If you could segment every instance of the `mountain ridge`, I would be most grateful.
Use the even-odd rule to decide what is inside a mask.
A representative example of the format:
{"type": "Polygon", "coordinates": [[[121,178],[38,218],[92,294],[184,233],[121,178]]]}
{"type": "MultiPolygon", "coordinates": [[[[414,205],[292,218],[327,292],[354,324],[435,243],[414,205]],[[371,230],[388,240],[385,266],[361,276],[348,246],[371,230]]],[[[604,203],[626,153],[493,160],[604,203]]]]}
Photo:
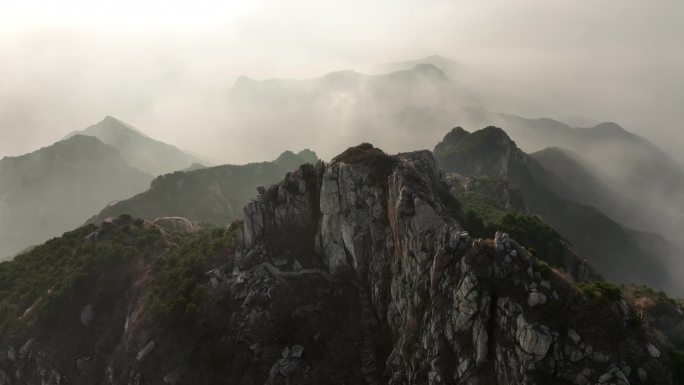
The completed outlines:
{"type": "MultiPolygon", "coordinates": [[[[628,283],[642,280],[650,285],[678,293],[684,290],[677,282],[675,270],[680,271],[682,266],[676,262],[681,254],[661,256],[650,251],[655,248],[656,243],[638,244],[635,239],[646,240],[655,238],[632,236],[637,232],[618,223],[594,207],[563,198],[552,191],[547,186],[564,186],[557,178],[549,172],[537,160],[521,151],[502,129],[489,127],[466,135],[465,131],[457,130],[458,135],[447,135],[454,143],[440,143],[435,148],[435,156],[445,171],[458,173],[467,176],[498,176],[508,181],[515,188],[521,192],[524,200],[532,213],[538,215],[565,236],[576,247],[578,252],[583,255],[609,279],[628,283]]],[[[660,238],[657,243],[668,243],[660,238]]]]}
{"type": "Polygon", "coordinates": [[[107,115],[103,120],[82,130],[69,133],[66,138],[77,134],[95,136],[103,142],[116,148],[132,166],[154,175],[158,175],[187,168],[194,163],[206,163],[205,161],[182,151],[176,147],[151,138],[138,129],[114,117],[107,115]]]}
{"type": "MultiPolygon", "coordinates": [[[[342,152],[332,162],[302,165],[271,187],[260,189],[244,208],[244,221],[218,228],[166,227],[167,220],[148,221],[124,216],[81,227],[0,266],[0,282],[14,283],[0,288],[0,377],[13,382],[60,382],[67,378],[75,384],[178,383],[286,384],[483,383],[499,385],[590,384],[602,381],[670,385],[681,381],[677,330],[663,323],[660,307],[664,304],[666,314],[676,312],[668,298],[646,288],[624,289],[597,278],[549,267],[547,255],[536,256],[502,231],[480,239],[471,236],[451,210],[459,210],[448,194],[439,193],[450,185],[429,150],[391,155],[365,143],[342,152]]],[[[573,256],[571,265],[583,265],[573,256]]]]}
{"type": "Polygon", "coordinates": [[[107,202],[133,194],[147,187],[153,176],[130,166],[116,149],[91,136],[76,135],[25,155],[14,157],[6,157],[0,160],[0,231],[0,256],[9,257],[25,248],[67,231],[82,223],[96,209],[107,202]]]}
{"type": "Polygon", "coordinates": [[[107,218],[126,214],[146,219],[153,219],[159,217],[184,217],[196,222],[222,225],[241,217],[240,207],[244,206],[252,197],[258,187],[272,184],[303,164],[310,163],[314,164],[319,160],[313,151],[307,149],[300,151],[296,154],[289,150],[284,152],[275,161],[252,163],[241,165],[221,165],[171,173],[159,176],[152,181],[149,189],[131,197],[110,204],[88,220],[89,223],[100,223],[107,218]]]}

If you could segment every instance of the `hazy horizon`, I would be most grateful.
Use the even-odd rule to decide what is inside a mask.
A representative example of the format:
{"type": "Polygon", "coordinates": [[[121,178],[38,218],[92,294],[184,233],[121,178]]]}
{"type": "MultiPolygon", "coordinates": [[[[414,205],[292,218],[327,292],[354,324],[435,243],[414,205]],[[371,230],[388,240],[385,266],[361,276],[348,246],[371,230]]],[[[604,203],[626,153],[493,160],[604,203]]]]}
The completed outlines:
{"type": "MultiPolygon", "coordinates": [[[[684,29],[679,20],[684,13],[684,4],[672,0],[647,3],[610,0],[599,3],[551,3],[540,1],[508,2],[501,0],[472,3],[400,1],[353,2],[305,1],[290,2],[202,1],[188,5],[181,2],[148,2],[142,5],[131,1],[93,3],[71,0],[57,4],[28,1],[7,6],[0,17],[0,71],[6,75],[0,89],[0,156],[24,154],[57,141],[70,132],[96,123],[108,114],[137,127],[154,138],[221,162],[241,163],[272,158],[282,150],[309,147],[328,158],[334,150],[316,148],[316,144],[327,140],[341,148],[366,140],[346,133],[354,128],[343,122],[336,134],[322,130],[297,148],[291,148],[288,138],[298,127],[272,127],[246,128],[226,104],[226,95],[239,75],[259,80],[272,78],[307,79],[347,68],[368,74],[380,64],[441,54],[493,83],[490,87],[529,102],[523,107],[496,108],[501,112],[563,120],[572,116],[614,122],[650,140],[681,159],[677,150],[684,145],[679,105],[684,101],[684,78],[678,73],[684,65],[684,51],[677,49],[684,29]]],[[[443,126],[443,133],[462,122],[454,121],[443,126]]]]}

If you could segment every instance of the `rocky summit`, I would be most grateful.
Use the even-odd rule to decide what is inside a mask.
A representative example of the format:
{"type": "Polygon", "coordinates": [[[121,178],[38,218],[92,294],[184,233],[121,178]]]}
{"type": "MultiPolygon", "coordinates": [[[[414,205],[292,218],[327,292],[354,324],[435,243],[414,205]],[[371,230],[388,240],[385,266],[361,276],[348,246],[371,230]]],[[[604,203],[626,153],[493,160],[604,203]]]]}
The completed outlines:
{"type": "MultiPolygon", "coordinates": [[[[15,302],[31,305],[13,309],[19,321],[0,323],[0,381],[2,385],[32,383],[57,384],[487,384],[675,384],[681,381],[681,356],[675,345],[643,312],[653,307],[637,306],[638,294],[629,294],[587,272],[589,268],[564,270],[547,263],[554,258],[541,252],[535,254],[500,230],[488,238],[474,238],[455,213],[449,192],[456,179],[441,172],[429,150],[389,156],[368,143],[348,149],[328,163],[301,166],[276,185],[258,188],[256,198],[244,207],[244,221],[225,229],[201,230],[178,218],[148,222],[123,217],[76,231],[62,250],[71,258],[106,244],[128,250],[127,260],[107,259],[110,269],[83,266],[90,279],[76,279],[78,290],[62,298],[64,314],[48,323],[40,315],[56,291],[52,288],[15,302]],[[112,281],[112,270],[120,271],[112,281]]],[[[43,250],[39,247],[10,264],[36,259],[43,250]]],[[[0,271],[6,275],[12,264],[0,271]]]]}

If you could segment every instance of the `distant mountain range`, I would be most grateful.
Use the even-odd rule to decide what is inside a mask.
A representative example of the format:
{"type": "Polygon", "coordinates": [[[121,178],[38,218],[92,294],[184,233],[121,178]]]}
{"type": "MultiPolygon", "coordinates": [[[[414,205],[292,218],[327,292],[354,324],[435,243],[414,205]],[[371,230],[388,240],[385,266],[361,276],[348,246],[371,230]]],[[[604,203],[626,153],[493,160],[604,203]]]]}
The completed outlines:
{"type": "MultiPolygon", "coordinates": [[[[2,384],[230,384],[234,385],[453,384],[530,385],[563,384],[676,385],[684,382],[684,307],[663,293],[644,286],[619,286],[594,275],[590,265],[571,254],[559,234],[533,215],[510,212],[487,234],[475,235],[477,222],[464,218],[460,199],[450,194],[466,177],[441,172],[432,154],[426,150],[390,155],[367,143],[347,149],[327,164],[303,165],[272,186],[260,188],[244,208],[244,219],[225,226],[195,226],[182,217],[146,220],[122,216],[68,232],[0,265],[0,379],[2,384]],[[558,265],[559,253],[568,258],[558,265]]],[[[594,210],[550,196],[539,179],[527,168],[538,162],[515,147],[501,129],[489,128],[475,132],[454,131],[435,149],[446,168],[496,175],[474,179],[471,200],[490,201],[509,211],[522,209],[518,197],[502,178],[518,185],[531,210],[569,214],[582,222],[569,226],[595,226],[594,210]],[[496,200],[497,191],[510,196],[496,200]]],[[[628,272],[635,267],[635,253],[612,257],[617,271],[628,272]]],[[[597,249],[614,228],[592,229],[597,249]]],[[[202,205],[184,199],[180,204],[202,205]]],[[[283,159],[297,159],[288,153],[283,159]]]]}
{"type": "Polygon", "coordinates": [[[684,254],[678,232],[683,226],[684,168],[658,147],[610,122],[579,129],[552,119],[530,119],[463,106],[468,102],[508,100],[493,89],[482,90],[459,79],[468,68],[434,55],[422,60],[388,64],[382,76],[343,71],[308,80],[238,80],[228,94],[235,117],[227,144],[244,147],[239,130],[249,130],[257,146],[318,146],[322,141],[338,155],[323,163],[312,150],[286,151],[270,162],[215,166],[154,139],[112,117],[31,154],[0,159],[0,256],[26,249],[12,260],[0,263],[0,385],[31,383],[58,384],[369,384],[684,384],[684,302],[666,296],[684,294],[684,254]],[[368,143],[340,150],[357,138],[417,150],[390,155],[368,143]],[[459,127],[443,132],[453,122],[488,127],[471,132],[459,127]],[[432,151],[418,149],[439,142],[432,151]]]}
{"type": "Polygon", "coordinates": [[[683,247],[684,243],[679,233],[684,224],[684,166],[671,156],[644,138],[627,131],[615,123],[602,123],[590,128],[572,128],[566,124],[552,119],[529,119],[514,115],[489,113],[480,109],[470,111],[469,120],[473,124],[481,123],[499,125],[525,150],[533,152],[551,147],[562,148],[554,151],[544,150],[536,156],[545,160],[550,171],[563,180],[568,187],[555,191],[574,200],[597,207],[613,218],[634,228],[659,233],[683,247]],[[582,164],[585,175],[567,173],[567,166],[582,164]],[[612,190],[607,197],[604,193],[606,189],[612,190]]]}
{"type": "Polygon", "coordinates": [[[7,157],[0,160],[0,260],[8,258],[28,247],[60,234],[84,223],[88,218],[100,222],[108,216],[126,213],[147,218],[182,215],[200,222],[223,224],[226,220],[240,217],[240,209],[255,192],[256,187],[273,183],[303,163],[317,163],[318,159],[314,151],[304,150],[296,154],[286,150],[275,161],[233,166],[206,167],[206,162],[175,147],[150,138],[137,129],[108,115],[102,121],[83,130],[71,133],[63,140],[53,145],[19,157],[7,157]],[[92,215],[102,210],[101,215],[92,215]]]}
{"type": "Polygon", "coordinates": [[[109,201],[125,198],[143,190],[148,186],[153,176],[129,165],[126,159],[113,147],[103,143],[93,136],[74,135],[66,139],[32,153],[16,157],[6,157],[0,160],[0,257],[9,257],[25,248],[53,237],[82,224],[87,218],[109,201]]]}
{"type": "Polygon", "coordinates": [[[153,180],[149,189],[128,199],[115,202],[103,209],[100,213],[88,221],[97,225],[107,218],[127,214],[146,219],[180,216],[198,222],[224,225],[233,220],[242,218],[242,208],[255,195],[257,187],[270,185],[283,178],[287,173],[296,169],[299,165],[308,163],[315,164],[318,160],[316,154],[309,150],[303,150],[296,154],[290,151],[285,152],[272,162],[253,163],[242,165],[224,165],[185,171],[179,171],[158,177],[153,180]]]}
{"type": "Polygon", "coordinates": [[[111,116],[107,116],[102,121],[83,130],[73,132],[57,143],[22,156],[1,158],[0,163],[0,260],[10,257],[28,247],[58,235],[79,225],[110,202],[127,198],[145,190],[156,175],[191,167],[204,167],[205,162],[197,157],[183,152],[175,147],[150,138],[137,129],[111,116]]]}
{"type": "Polygon", "coordinates": [[[111,116],[107,116],[101,121],[83,130],[70,133],[66,138],[76,135],[86,135],[95,137],[104,143],[108,144],[117,149],[130,165],[155,176],[187,168],[196,163],[207,165],[207,161],[182,151],[174,146],[158,141],[147,136],[137,129],[111,116]]]}
{"type": "Polygon", "coordinates": [[[628,283],[645,283],[651,286],[677,293],[684,292],[679,278],[684,273],[683,252],[665,239],[654,234],[635,230],[619,223],[598,209],[573,198],[594,196],[606,204],[610,202],[617,204],[624,198],[603,185],[598,178],[562,150],[550,149],[530,156],[519,149],[502,129],[492,126],[470,133],[461,128],[455,128],[435,147],[434,154],[440,165],[446,172],[455,172],[465,176],[486,176],[500,178],[509,182],[511,186],[519,191],[529,211],[539,216],[566,237],[578,252],[610,280],[628,283]]]}
{"type": "Polygon", "coordinates": [[[451,127],[457,115],[452,107],[478,102],[470,90],[462,87],[437,66],[424,62],[410,68],[384,74],[370,75],[350,70],[332,72],[324,76],[302,80],[282,79],[255,80],[245,77],[238,78],[226,97],[227,111],[236,130],[254,135],[259,144],[260,135],[268,135],[290,148],[306,143],[329,156],[337,152],[340,146],[355,144],[361,141],[381,143],[390,150],[400,150],[426,146],[437,139],[444,127],[451,127]],[[431,139],[415,140],[419,134],[431,139]]]}

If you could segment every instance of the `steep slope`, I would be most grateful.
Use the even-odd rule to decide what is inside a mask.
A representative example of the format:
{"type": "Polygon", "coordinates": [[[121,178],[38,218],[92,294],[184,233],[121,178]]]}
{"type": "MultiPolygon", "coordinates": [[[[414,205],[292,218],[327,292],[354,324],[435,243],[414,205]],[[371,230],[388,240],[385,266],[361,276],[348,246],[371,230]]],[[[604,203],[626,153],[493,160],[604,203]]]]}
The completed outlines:
{"type": "Polygon", "coordinates": [[[144,190],[152,180],[152,176],[130,166],[114,148],[90,136],[75,135],[68,139],[28,154],[16,157],[6,157],[0,160],[0,257],[10,257],[21,250],[67,231],[82,223],[96,210],[113,200],[130,196],[144,190]]]}
{"type": "Polygon", "coordinates": [[[662,228],[666,223],[663,218],[669,216],[663,212],[650,207],[648,202],[634,200],[627,197],[624,192],[615,190],[606,183],[593,171],[591,166],[581,159],[580,155],[565,149],[557,148],[549,148],[530,154],[543,168],[535,167],[531,171],[553,192],[567,199],[599,208],[609,216],[622,223],[657,232],[671,234],[670,227],[662,228]]]}
{"type": "Polygon", "coordinates": [[[252,198],[257,187],[271,184],[281,179],[287,173],[306,163],[316,163],[318,159],[315,153],[309,150],[304,150],[296,154],[290,151],[283,152],[275,161],[240,165],[225,165],[173,173],[160,176],[153,180],[148,190],[130,198],[112,203],[91,219],[90,223],[100,223],[106,218],[127,214],[142,218],[151,219],[159,217],[181,216],[195,221],[221,225],[242,216],[241,208],[252,198]]]}
{"type": "Polygon", "coordinates": [[[170,232],[154,223],[122,217],[99,226],[90,225],[56,239],[13,262],[0,265],[3,278],[0,325],[0,377],[9,383],[138,384],[166,383],[297,384],[560,384],[631,383],[668,385],[678,383],[677,350],[656,331],[638,322],[635,308],[619,288],[604,282],[575,283],[568,274],[551,269],[504,233],[497,233],[494,239],[472,239],[441,202],[438,191],[447,185],[429,151],[389,156],[367,144],[347,150],[329,164],[304,165],[276,185],[264,190],[245,209],[245,225],[188,233],[170,232]],[[27,272],[38,284],[27,296],[21,296],[21,272],[27,272]],[[49,274],[60,256],[80,273],[73,276],[66,269],[49,274]],[[57,305],[63,311],[50,313],[57,305]]]}
{"type": "MultiPolygon", "coordinates": [[[[552,191],[566,198],[587,204],[593,202],[595,206],[602,208],[611,216],[617,213],[617,208],[607,209],[614,205],[625,205],[629,202],[617,192],[613,190],[603,181],[591,171],[591,166],[581,159],[580,155],[568,150],[557,147],[551,147],[530,154],[544,169],[552,174],[556,178],[547,184],[552,191]]],[[[537,177],[546,177],[546,173],[539,172],[537,177]]]]}
{"type": "Polygon", "coordinates": [[[683,247],[678,231],[684,224],[684,166],[668,154],[644,138],[627,131],[615,123],[602,123],[590,128],[573,128],[561,122],[551,119],[529,119],[514,115],[490,113],[481,109],[477,110],[472,109],[468,112],[473,122],[484,122],[504,127],[514,140],[527,152],[538,151],[548,147],[562,147],[570,150],[589,172],[619,193],[611,199],[594,203],[598,208],[631,227],[641,230],[657,232],[683,247]],[[626,197],[630,205],[622,209],[602,204],[626,197]]]}
{"type": "Polygon", "coordinates": [[[73,135],[86,135],[95,137],[117,149],[130,165],[155,176],[188,168],[194,163],[206,164],[206,162],[193,155],[186,153],[171,145],[158,141],[147,136],[135,128],[111,116],[106,116],[102,121],[83,130],[74,132],[68,135],[67,138],[73,135]]]}
{"type": "Polygon", "coordinates": [[[548,186],[556,186],[560,183],[533,158],[521,151],[502,129],[491,126],[471,134],[460,128],[456,128],[446,135],[443,141],[436,146],[434,153],[441,167],[448,171],[470,176],[497,176],[506,179],[512,187],[520,191],[530,211],[539,216],[556,229],[573,244],[577,251],[586,258],[604,275],[611,280],[629,283],[643,283],[680,294],[684,289],[678,282],[681,266],[676,259],[680,255],[662,255],[655,251],[673,247],[662,247],[668,243],[661,238],[636,232],[619,224],[594,207],[566,199],[552,192],[548,186]]]}

